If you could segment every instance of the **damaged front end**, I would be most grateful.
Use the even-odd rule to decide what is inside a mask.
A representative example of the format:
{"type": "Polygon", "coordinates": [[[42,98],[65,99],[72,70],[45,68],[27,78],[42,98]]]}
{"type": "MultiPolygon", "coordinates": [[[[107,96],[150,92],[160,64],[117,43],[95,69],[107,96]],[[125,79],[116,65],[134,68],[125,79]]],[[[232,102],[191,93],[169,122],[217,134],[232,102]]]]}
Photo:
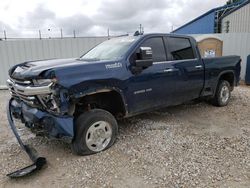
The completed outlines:
{"type": "Polygon", "coordinates": [[[17,171],[13,173],[8,174],[9,177],[19,177],[24,176],[42,168],[46,163],[46,159],[43,157],[39,157],[34,149],[23,143],[18,133],[14,123],[13,118],[19,119],[27,127],[33,132],[39,135],[43,135],[52,138],[61,139],[70,144],[74,136],[73,117],[70,113],[72,109],[69,104],[69,98],[67,93],[68,92],[56,86],[56,80],[51,79],[29,80],[26,81],[22,80],[16,80],[12,78],[7,81],[7,84],[11,93],[12,97],[9,102],[7,109],[8,117],[9,124],[19,143],[22,148],[27,153],[30,158],[34,163],[32,165],[17,171]]]}

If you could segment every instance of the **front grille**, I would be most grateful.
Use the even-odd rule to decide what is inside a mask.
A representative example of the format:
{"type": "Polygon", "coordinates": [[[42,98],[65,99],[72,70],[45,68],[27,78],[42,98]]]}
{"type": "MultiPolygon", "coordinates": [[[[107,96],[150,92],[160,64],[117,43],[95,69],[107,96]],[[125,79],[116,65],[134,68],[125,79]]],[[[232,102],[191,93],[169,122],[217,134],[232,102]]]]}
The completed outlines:
{"type": "Polygon", "coordinates": [[[13,83],[16,83],[21,85],[26,86],[32,85],[32,82],[27,80],[21,80],[13,79],[14,78],[10,79],[13,83]]]}
{"type": "Polygon", "coordinates": [[[25,87],[33,86],[33,83],[30,81],[19,80],[13,79],[9,79],[7,82],[8,87],[12,96],[13,97],[17,99],[21,100],[28,104],[33,106],[34,105],[37,103],[37,100],[35,96],[31,95],[26,95],[24,94],[24,90],[20,89],[17,88],[16,85],[20,86],[25,87]]]}
{"type": "Polygon", "coordinates": [[[7,85],[13,98],[20,100],[33,107],[39,108],[42,109],[49,109],[56,110],[57,106],[53,98],[53,92],[52,88],[54,83],[52,82],[48,83],[48,85],[38,85],[28,80],[20,80],[12,79],[12,78],[7,80],[7,85]]]}

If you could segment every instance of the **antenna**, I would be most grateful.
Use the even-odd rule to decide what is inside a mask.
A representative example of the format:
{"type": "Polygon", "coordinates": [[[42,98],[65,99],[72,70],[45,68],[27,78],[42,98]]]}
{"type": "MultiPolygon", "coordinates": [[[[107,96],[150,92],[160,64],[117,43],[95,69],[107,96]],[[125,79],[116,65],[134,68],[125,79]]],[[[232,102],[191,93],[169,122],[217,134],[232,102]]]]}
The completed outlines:
{"type": "Polygon", "coordinates": [[[134,36],[139,36],[140,34],[141,33],[137,30],[134,34],[134,36]]]}

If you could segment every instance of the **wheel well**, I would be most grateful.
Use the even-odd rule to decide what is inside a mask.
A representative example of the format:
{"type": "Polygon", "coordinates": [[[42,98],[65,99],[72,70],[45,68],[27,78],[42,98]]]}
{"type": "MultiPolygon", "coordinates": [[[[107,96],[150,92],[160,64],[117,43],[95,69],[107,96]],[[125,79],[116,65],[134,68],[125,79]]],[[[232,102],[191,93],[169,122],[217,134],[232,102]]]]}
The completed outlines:
{"type": "Polygon", "coordinates": [[[226,73],[220,76],[220,80],[225,80],[229,82],[232,89],[234,87],[234,83],[235,79],[234,81],[235,78],[233,73],[231,72],[227,73],[226,73]]]}
{"type": "Polygon", "coordinates": [[[74,115],[78,116],[79,115],[85,111],[89,111],[88,110],[97,108],[105,110],[109,112],[113,115],[118,119],[119,119],[125,116],[126,112],[124,104],[122,97],[118,92],[114,91],[110,91],[108,92],[102,92],[89,95],[87,95],[79,99],[76,104],[76,107],[74,115]]]}

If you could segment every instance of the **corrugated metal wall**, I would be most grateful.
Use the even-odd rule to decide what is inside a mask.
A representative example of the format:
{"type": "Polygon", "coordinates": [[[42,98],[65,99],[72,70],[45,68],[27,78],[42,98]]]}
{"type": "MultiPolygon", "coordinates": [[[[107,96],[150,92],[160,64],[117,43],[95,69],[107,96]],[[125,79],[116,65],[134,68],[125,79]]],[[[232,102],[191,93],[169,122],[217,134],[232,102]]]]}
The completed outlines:
{"type": "Polygon", "coordinates": [[[233,12],[227,16],[222,19],[222,33],[237,33],[250,32],[250,3],[247,4],[234,12],[233,12]]]}
{"type": "Polygon", "coordinates": [[[182,27],[174,31],[173,33],[180,34],[199,34],[214,33],[214,22],[215,12],[211,12],[211,13],[206,15],[195,21],[190,23],[190,24],[185,25],[182,27]]]}
{"type": "MultiPolygon", "coordinates": [[[[97,44],[107,39],[107,37],[94,37],[90,38],[73,38],[57,39],[29,40],[7,41],[0,41],[0,88],[5,87],[5,83],[8,76],[7,75],[8,70],[11,66],[25,61],[34,60],[54,58],[63,58],[78,57],[85,52],[97,44]]],[[[214,37],[223,40],[223,55],[240,55],[242,58],[242,63],[241,78],[244,79],[246,71],[246,61],[247,57],[250,53],[250,33],[231,33],[227,34],[213,34],[197,35],[193,35],[198,41],[210,37],[214,37]]]]}
{"type": "Polygon", "coordinates": [[[5,83],[8,76],[7,75],[8,69],[13,65],[23,62],[33,60],[37,60],[55,58],[63,58],[78,57],[96,45],[108,39],[105,37],[85,37],[83,38],[74,38],[52,39],[44,39],[40,40],[38,39],[20,40],[0,41],[0,88],[5,87],[5,83]]]}
{"type": "Polygon", "coordinates": [[[247,56],[250,55],[250,33],[227,33],[223,34],[215,34],[195,35],[191,35],[198,41],[200,41],[206,38],[215,38],[219,39],[223,41],[223,51],[222,55],[224,56],[229,55],[237,55],[241,56],[242,60],[241,79],[245,79],[246,70],[246,66],[247,56]]]}

